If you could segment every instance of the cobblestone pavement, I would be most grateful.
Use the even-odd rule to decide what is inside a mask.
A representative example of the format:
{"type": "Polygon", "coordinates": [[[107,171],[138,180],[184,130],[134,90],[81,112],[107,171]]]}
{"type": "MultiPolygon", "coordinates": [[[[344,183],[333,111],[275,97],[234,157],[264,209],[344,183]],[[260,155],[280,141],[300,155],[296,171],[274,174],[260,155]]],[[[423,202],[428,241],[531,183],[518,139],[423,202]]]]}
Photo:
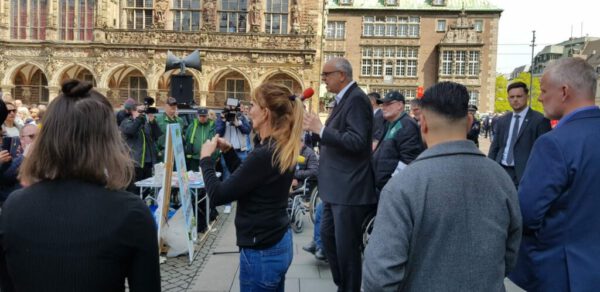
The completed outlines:
{"type": "Polygon", "coordinates": [[[167,262],[160,264],[162,291],[186,291],[190,286],[197,273],[203,267],[208,256],[215,243],[223,224],[231,214],[224,214],[221,208],[218,209],[220,213],[217,219],[213,222],[211,230],[207,235],[202,234],[198,234],[199,238],[202,238],[195,244],[195,254],[193,262],[190,265],[187,253],[174,258],[167,258],[167,262]]]}

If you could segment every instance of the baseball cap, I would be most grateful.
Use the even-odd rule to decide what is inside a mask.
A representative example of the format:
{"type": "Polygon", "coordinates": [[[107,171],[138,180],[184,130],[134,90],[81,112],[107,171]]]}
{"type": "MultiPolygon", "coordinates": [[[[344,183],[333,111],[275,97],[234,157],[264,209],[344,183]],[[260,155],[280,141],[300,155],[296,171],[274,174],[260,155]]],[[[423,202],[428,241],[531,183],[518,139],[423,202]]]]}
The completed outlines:
{"type": "Polygon", "coordinates": [[[392,92],[388,92],[382,100],[382,103],[386,103],[394,101],[400,101],[405,102],[405,98],[400,92],[396,91],[390,91],[392,92]]]}
{"type": "Polygon", "coordinates": [[[208,110],[205,108],[199,108],[197,111],[198,115],[203,116],[207,116],[208,114],[208,110]]]}
{"type": "Polygon", "coordinates": [[[166,103],[169,105],[177,105],[177,100],[175,98],[171,97],[168,98],[166,103]]]}

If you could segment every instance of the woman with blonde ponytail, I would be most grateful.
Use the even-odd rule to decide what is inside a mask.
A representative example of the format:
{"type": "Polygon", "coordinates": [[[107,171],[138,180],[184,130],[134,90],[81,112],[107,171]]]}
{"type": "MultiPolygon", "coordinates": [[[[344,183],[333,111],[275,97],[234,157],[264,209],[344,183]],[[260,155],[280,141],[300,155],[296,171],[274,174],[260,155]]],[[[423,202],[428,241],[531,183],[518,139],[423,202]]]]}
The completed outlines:
{"type": "Polygon", "coordinates": [[[286,209],[288,205],[288,193],[292,180],[297,158],[300,151],[298,142],[302,133],[303,107],[301,100],[292,94],[291,90],[283,85],[272,83],[264,83],[252,92],[252,106],[249,112],[255,132],[262,138],[243,163],[239,159],[228,142],[217,136],[203,145],[200,156],[200,166],[202,170],[207,193],[211,201],[220,206],[237,200],[236,223],[237,244],[240,248],[240,281],[241,291],[284,291],[285,275],[292,260],[292,237],[286,209]],[[217,147],[222,151],[228,167],[232,172],[231,176],[221,183],[216,176],[213,162],[210,157],[217,147]]]}

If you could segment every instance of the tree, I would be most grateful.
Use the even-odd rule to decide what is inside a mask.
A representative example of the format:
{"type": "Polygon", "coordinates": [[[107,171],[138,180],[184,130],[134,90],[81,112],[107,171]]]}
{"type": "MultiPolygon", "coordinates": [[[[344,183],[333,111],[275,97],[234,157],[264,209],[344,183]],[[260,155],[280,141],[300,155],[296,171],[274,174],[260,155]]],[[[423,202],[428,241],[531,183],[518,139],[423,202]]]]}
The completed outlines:
{"type": "MultiPolygon", "coordinates": [[[[520,81],[523,82],[529,86],[530,80],[530,73],[526,72],[521,72],[519,76],[513,79],[514,80],[507,81],[505,77],[501,75],[496,78],[496,87],[495,108],[495,112],[503,112],[507,110],[512,110],[508,101],[506,89],[509,83],[512,83],[520,81]]],[[[529,93],[531,97],[531,108],[539,112],[543,112],[543,106],[538,100],[539,95],[541,91],[540,88],[540,81],[539,77],[534,77],[533,82],[533,87],[531,88],[529,93]]]]}

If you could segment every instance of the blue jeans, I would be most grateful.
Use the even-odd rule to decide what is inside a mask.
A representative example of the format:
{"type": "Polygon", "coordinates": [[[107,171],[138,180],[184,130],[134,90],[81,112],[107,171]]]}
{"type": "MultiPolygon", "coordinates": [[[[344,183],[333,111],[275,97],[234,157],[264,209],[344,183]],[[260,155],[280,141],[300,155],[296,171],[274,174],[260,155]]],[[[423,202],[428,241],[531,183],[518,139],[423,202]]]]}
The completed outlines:
{"type": "Polygon", "coordinates": [[[240,291],[245,292],[272,291],[284,292],[285,277],[293,257],[293,246],[291,229],[288,229],[281,240],[273,246],[266,249],[261,249],[241,248],[240,253],[240,273],[239,277],[240,283],[240,291]]]}
{"type": "Polygon", "coordinates": [[[315,220],[314,227],[313,239],[318,249],[322,249],[323,248],[320,234],[320,227],[321,217],[323,209],[323,203],[319,202],[316,208],[315,220]]]}

